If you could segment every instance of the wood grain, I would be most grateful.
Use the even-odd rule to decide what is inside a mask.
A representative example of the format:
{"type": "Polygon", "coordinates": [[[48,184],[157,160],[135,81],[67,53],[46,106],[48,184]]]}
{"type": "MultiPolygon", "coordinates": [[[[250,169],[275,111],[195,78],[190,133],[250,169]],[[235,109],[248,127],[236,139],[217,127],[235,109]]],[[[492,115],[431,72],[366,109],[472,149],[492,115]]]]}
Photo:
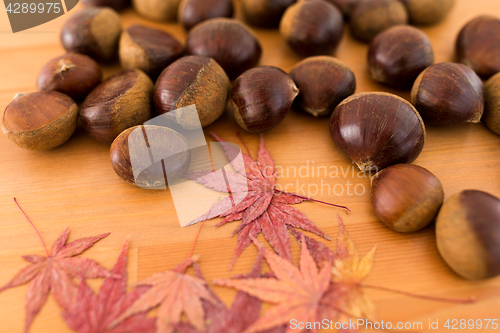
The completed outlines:
{"type": "MultiPolygon", "coordinates": [[[[131,250],[128,270],[130,283],[156,272],[171,268],[187,257],[199,226],[180,228],[169,191],[150,191],[137,188],[122,181],[114,173],[109,162],[109,146],[94,141],[79,128],[70,141],[55,150],[43,153],[23,151],[0,134],[0,166],[2,182],[0,192],[0,283],[4,284],[25,264],[20,255],[44,252],[37,236],[14,205],[11,197],[16,196],[39,230],[49,247],[66,226],[71,225],[70,240],[106,232],[112,233],[85,254],[111,268],[125,237],[131,235],[131,250]]],[[[426,333],[429,320],[439,319],[441,326],[448,319],[500,318],[500,278],[470,283],[453,274],[438,255],[432,226],[416,233],[405,235],[397,234],[378,221],[372,212],[369,200],[369,179],[352,173],[353,163],[333,144],[328,132],[328,119],[315,119],[307,114],[292,111],[278,127],[265,133],[266,144],[277,165],[286,168],[317,170],[314,175],[284,175],[277,181],[291,191],[324,186],[324,193],[318,193],[315,198],[349,206],[353,213],[347,216],[340,210],[310,202],[296,206],[333,238],[337,235],[336,214],[340,213],[361,255],[377,244],[374,268],[366,283],[430,295],[455,298],[475,296],[479,300],[473,305],[460,305],[411,299],[398,295],[369,290],[378,308],[380,319],[393,322],[422,321],[426,333]],[[339,168],[339,177],[317,175],[321,167],[339,168]],[[326,184],[333,190],[340,183],[345,189],[343,194],[326,193],[326,184]],[[364,188],[363,195],[352,195],[355,184],[359,192],[364,188]],[[347,194],[348,181],[352,194],[347,194]],[[342,176],[341,168],[349,174],[342,176]]],[[[463,189],[481,189],[500,197],[500,137],[487,130],[482,124],[470,124],[443,128],[428,127],[427,140],[423,152],[415,163],[428,169],[441,179],[447,197],[463,189]]],[[[0,4],[0,110],[4,110],[16,92],[34,91],[37,73],[46,61],[63,53],[59,40],[59,32],[68,15],[28,31],[15,34],[10,33],[7,16],[0,4]]],[[[227,268],[237,240],[229,237],[236,223],[215,229],[216,219],[205,224],[194,252],[201,254],[200,265],[208,281],[248,271],[257,253],[252,245],[244,252],[231,273],[227,268]]],[[[452,61],[454,40],[461,26],[476,15],[500,12],[499,0],[457,0],[457,4],[448,18],[437,26],[424,28],[433,45],[437,62],[452,61]]],[[[371,81],[366,64],[367,46],[352,39],[347,30],[337,52],[338,57],[353,69],[357,79],[357,91],[390,91],[408,99],[409,92],[395,91],[371,81]]],[[[0,293],[0,332],[21,332],[24,320],[24,301],[27,285],[0,293]]],[[[300,60],[285,44],[277,31],[255,30],[263,46],[262,65],[278,66],[287,71],[300,60]]],[[[68,332],[54,301],[51,297],[34,323],[31,332],[68,332]]],[[[237,142],[236,132],[240,129],[227,111],[224,116],[206,129],[207,140],[213,141],[208,132],[213,131],[229,141],[237,142]]],[[[185,42],[185,33],[177,24],[161,24],[148,22],[129,10],[122,14],[124,28],[136,23],[162,28],[185,42]]],[[[257,153],[258,136],[242,133],[252,153],[257,153]]],[[[214,288],[228,305],[234,294],[232,290],[214,288]]],[[[107,76],[119,69],[115,65],[104,67],[107,76]]],[[[297,260],[298,244],[292,240],[293,255],[297,260]]],[[[333,248],[335,242],[322,241],[333,248]]],[[[92,285],[97,288],[101,282],[96,280],[92,285]]]]}

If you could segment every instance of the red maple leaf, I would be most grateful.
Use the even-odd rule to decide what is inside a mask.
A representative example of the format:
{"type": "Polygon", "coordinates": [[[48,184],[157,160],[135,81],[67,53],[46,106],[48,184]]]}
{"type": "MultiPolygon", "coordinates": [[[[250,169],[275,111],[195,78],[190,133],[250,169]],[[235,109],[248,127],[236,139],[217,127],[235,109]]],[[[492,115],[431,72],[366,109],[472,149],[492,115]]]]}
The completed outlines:
{"type": "Polygon", "coordinates": [[[331,238],[314,225],[305,215],[289,204],[296,204],[309,199],[292,193],[286,193],[276,189],[276,174],[274,162],[264,144],[262,134],[256,162],[247,154],[241,153],[242,159],[237,158],[240,150],[212,133],[215,138],[220,142],[235,172],[219,170],[215,171],[204,171],[187,174],[186,177],[217,191],[231,193],[231,195],[223,199],[212,207],[208,213],[192,221],[191,224],[217,217],[225,217],[217,226],[236,220],[241,220],[240,225],[234,230],[233,234],[238,233],[238,243],[230,265],[230,270],[244,249],[251,243],[251,238],[262,232],[275,251],[284,258],[291,261],[290,239],[287,231],[297,227],[314,233],[331,241],[331,238]]]}
{"type": "Polygon", "coordinates": [[[202,303],[202,299],[217,304],[216,300],[206,287],[206,282],[202,279],[184,273],[187,267],[197,261],[197,257],[193,256],[177,266],[176,268],[160,273],[155,274],[137,283],[136,286],[152,286],[143,294],[111,324],[111,327],[115,327],[123,321],[134,315],[148,311],[153,308],[159,306],[158,314],[156,322],[158,333],[169,333],[173,331],[175,325],[181,322],[182,314],[185,314],[188,321],[195,327],[200,330],[205,329],[204,316],[204,311],[202,303]]]}
{"type": "MultiPolygon", "coordinates": [[[[306,245],[304,236],[302,236],[303,241],[300,259],[300,269],[296,267],[290,262],[280,257],[267,249],[264,250],[264,256],[276,278],[253,278],[241,280],[229,279],[217,279],[213,282],[218,285],[228,286],[247,293],[264,301],[277,305],[266,312],[248,328],[243,331],[247,333],[254,333],[284,325],[290,323],[294,318],[298,323],[317,322],[324,318],[319,318],[319,309],[321,305],[321,300],[331,283],[331,262],[326,263],[319,271],[306,245]]],[[[296,331],[289,327],[286,332],[296,331]]],[[[263,245],[257,243],[260,248],[263,245]]],[[[317,331],[313,327],[312,332],[317,331]]]]}
{"type": "Polygon", "coordinates": [[[156,329],[155,318],[149,318],[144,314],[140,314],[132,316],[113,328],[108,326],[133,304],[148,288],[140,287],[136,288],[127,294],[127,275],[126,271],[127,261],[128,239],[126,239],[116,263],[111,272],[120,277],[113,277],[109,276],[105,278],[98,294],[95,294],[83,278],[80,283],[75,302],[66,308],[62,314],[68,326],[73,330],[80,333],[133,333],[137,332],[146,333],[153,333],[156,329]]]}
{"type": "Polygon", "coordinates": [[[94,260],[82,257],[74,257],[92,246],[101,239],[110,234],[108,233],[93,237],[83,238],[79,239],[67,244],[66,243],[68,236],[69,226],[57,239],[53,245],[50,254],[45,248],[47,256],[37,255],[28,255],[21,257],[32,264],[24,268],[7,284],[0,288],[0,292],[30,282],[25,304],[26,311],[25,328],[25,332],[27,332],[33,320],[47,300],[50,292],[61,307],[65,308],[74,301],[77,291],[77,287],[73,279],[78,276],[84,278],[93,278],[104,277],[110,275],[107,270],[94,260]]]}
{"type": "MultiPolygon", "coordinates": [[[[199,330],[187,323],[182,323],[175,326],[178,333],[241,333],[259,318],[261,307],[261,301],[257,298],[250,295],[244,292],[239,291],[236,295],[230,308],[226,308],[224,304],[213,291],[209,290],[217,301],[217,305],[203,300],[203,307],[205,311],[205,321],[207,325],[205,330],[199,330]]],[[[249,274],[244,275],[237,277],[242,279],[251,278],[257,278],[261,276],[260,272],[263,258],[263,250],[260,250],[253,267],[249,274]]],[[[260,333],[283,333],[286,329],[283,325],[270,330],[263,331],[260,333]]],[[[204,278],[196,262],[194,265],[195,273],[200,279],[204,278]]]]}

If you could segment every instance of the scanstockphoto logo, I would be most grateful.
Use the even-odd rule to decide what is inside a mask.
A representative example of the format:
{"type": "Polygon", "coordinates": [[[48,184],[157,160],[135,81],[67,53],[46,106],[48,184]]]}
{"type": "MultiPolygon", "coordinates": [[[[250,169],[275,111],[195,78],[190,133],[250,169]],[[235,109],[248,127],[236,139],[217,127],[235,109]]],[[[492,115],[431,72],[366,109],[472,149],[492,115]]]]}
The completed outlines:
{"type": "Polygon", "coordinates": [[[78,4],[79,0],[3,0],[12,31],[14,33],[29,29],[43,24],[53,20],[63,15],[73,9],[78,4]]]}
{"type": "Polygon", "coordinates": [[[215,202],[222,200],[231,193],[231,206],[239,204],[247,195],[248,189],[246,178],[245,167],[240,147],[231,143],[212,142],[208,145],[206,141],[195,105],[191,105],[161,115],[150,120],[134,130],[128,137],[128,147],[131,165],[136,185],[149,189],[166,189],[168,185],[181,226],[186,226],[199,217],[206,213],[215,202]],[[157,127],[167,128],[180,134],[186,140],[172,140],[173,136],[167,131],[156,131],[157,127]],[[200,184],[209,181],[220,185],[219,191],[215,191],[200,184]]]}
{"type": "MultiPolygon", "coordinates": [[[[223,200],[228,211],[245,199],[251,187],[246,176],[244,158],[238,145],[227,142],[206,142],[205,137],[195,104],[157,116],[131,132],[128,138],[128,152],[136,185],[149,189],[169,189],[181,226],[186,226],[199,221],[214,204],[223,200]],[[212,183],[212,189],[202,184],[212,183]],[[159,131],[158,127],[167,128],[168,130],[159,131]],[[174,139],[180,134],[183,140],[174,139]]],[[[366,193],[367,180],[372,174],[361,172],[353,166],[341,167],[316,165],[313,161],[305,161],[304,165],[287,167],[275,166],[276,177],[282,181],[269,191],[280,190],[296,193],[306,197],[313,197],[317,195],[356,195],[360,196],[366,193]],[[341,178],[347,178],[346,182],[341,182],[341,178]]]]}

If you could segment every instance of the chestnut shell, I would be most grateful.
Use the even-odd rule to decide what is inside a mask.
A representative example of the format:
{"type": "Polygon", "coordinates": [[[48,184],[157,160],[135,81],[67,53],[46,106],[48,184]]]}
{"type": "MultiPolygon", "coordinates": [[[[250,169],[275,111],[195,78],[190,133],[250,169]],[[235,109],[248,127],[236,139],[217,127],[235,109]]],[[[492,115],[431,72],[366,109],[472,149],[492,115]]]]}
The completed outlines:
{"type": "Polygon", "coordinates": [[[74,53],[69,53],[52,59],[42,67],[37,79],[38,90],[45,91],[55,90],[65,94],[78,101],[84,99],[91,90],[101,82],[102,78],[102,71],[98,64],[92,59],[86,55],[74,53]]]}
{"type": "Polygon", "coordinates": [[[194,123],[190,118],[184,119],[182,117],[175,119],[181,126],[187,129],[197,129],[201,123],[202,127],[207,126],[212,123],[220,117],[224,111],[227,103],[230,85],[229,79],[222,68],[213,59],[200,56],[186,56],[176,61],[165,69],[157,80],[154,91],[154,100],[156,113],[159,115],[184,107],[195,104],[199,118],[199,123],[194,123]]]}
{"type": "Polygon", "coordinates": [[[129,0],[81,0],[82,2],[85,6],[94,7],[110,7],[117,11],[120,11],[126,8],[131,6],[131,1],[129,0]]]}
{"type": "Polygon", "coordinates": [[[451,63],[440,63],[431,66],[422,72],[416,80],[412,89],[411,96],[411,102],[418,111],[426,123],[437,125],[450,125],[468,122],[479,122],[484,110],[483,83],[473,70],[463,64],[451,63]]]}
{"type": "Polygon", "coordinates": [[[387,93],[378,92],[374,93],[359,93],[348,98],[338,105],[332,114],[330,121],[330,133],[334,142],[351,158],[362,171],[380,170],[394,164],[403,163],[410,163],[418,157],[424,146],[426,132],[424,124],[420,116],[413,106],[401,97],[387,93]]]}
{"type": "Polygon", "coordinates": [[[407,11],[401,0],[369,0],[367,1],[361,1],[352,11],[349,24],[352,35],[359,40],[366,42],[370,42],[377,35],[384,30],[397,25],[407,24],[409,19],[407,11]]]}
{"type": "Polygon", "coordinates": [[[144,73],[137,69],[127,69],[119,72],[105,80],[90,93],[82,104],[80,112],[80,119],[85,130],[93,137],[102,142],[111,143],[121,132],[130,127],[142,124],[151,118],[152,110],[152,97],[154,86],[149,77],[144,73]]]}
{"type": "Polygon", "coordinates": [[[119,39],[121,32],[121,22],[119,14],[112,9],[107,7],[101,8],[89,7],[79,11],[68,20],[64,25],[61,31],[60,37],[62,44],[66,51],[85,54],[99,61],[107,62],[113,60],[117,53],[119,39]]]}
{"type": "Polygon", "coordinates": [[[230,94],[236,120],[241,127],[250,132],[260,132],[271,129],[279,124],[286,116],[295,98],[299,92],[295,84],[288,74],[279,68],[270,66],[261,66],[249,70],[244,73],[234,81],[230,94]]]}
{"type": "Polygon", "coordinates": [[[166,67],[183,55],[183,47],[180,42],[168,33],[160,30],[138,25],[133,25],[125,30],[121,35],[119,52],[121,65],[125,68],[139,68],[155,80],[166,67]]]}
{"type": "Polygon", "coordinates": [[[434,55],[431,43],[428,38],[421,30],[408,26],[403,25],[390,28],[382,32],[374,38],[370,45],[368,53],[368,63],[372,79],[399,88],[407,88],[411,87],[415,80],[421,72],[434,63],[434,55]]]}
{"type": "Polygon", "coordinates": [[[354,74],[349,67],[339,60],[333,57],[325,56],[316,56],[307,58],[295,65],[290,72],[290,76],[294,81],[300,92],[294,102],[295,107],[316,116],[330,115],[338,104],[346,98],[355,92],[356,82],[354,74]]]}
{"type": "Polygon", "coordinates": [[[151,125],[140,125],[128,129],[122,132],[113,142],[110,149],[110,155],[112,166],[116,174],[127,182],[145,188],[158,188],[182,176],[189,166],[191,159],[188,141],[179,133],[169,128],[151,125]],[[165,156],[162,160],[151,164],[150,151],[156,156],[165,156]],[[164,178],[167,175],[168,180],[164,178]]]}
{"type": "Polygon", "coordinates": [[[482,79],[487,79],[500,71],[500,19],[492,16],[483,15],[473,19],[462,28],[457,38],[455,47],[458,61],[472,68],[482,79]]]}
{"type": "Polygon", "coordinates": [[[332,54],[337,48],[343,36],[343,17],[340,11],[333,5],[327,2],[320,0],[310,0],[308,1],[300,1],[290,6],[285,12],[280,23],[280,32],[291,49],[301,56],[328,55],[332,54]]]}
{"type": "Polygon", "coordinates": [[[488,193],[475,190],[465,190],[450,197],[443,205],[436,221],[436,238],[438,250],[445,261],[456,273],[467,279],[474,280],[492,277],[500,275],[500,200],[488,193]]]}
{"type": "Polygon", "coordinates": [[[199,24],[189,31],[186,43],[186,53],[189,55],[198,55],[212,58],[224,69],[231,80],[237,77],[247,70],[257,65],[260,59],[262,51],[260,43],[256,37],[246,25],[234,19],[220,18],[205,21],[199,24]]]}
{"type": "Polygon", "coordinates": [[[433,221],[437,214],[443,202],[444,196],[442,184],[436,176],[426,169],[419,166],[408,164],[398,164],[387,167],[372,177],[371,188],[371,202],[375,213],[379,219],[392,229],[399,232],[413,232],[422,229],[433,221]]]}
{"type": "Polygon", "coordinates": [[[78,105],[68,96],[56,91],[43,91],[32,93],[19,95],[7,106],[3,114],[2,128],[8,139],[20,147],[25,149],[37,151],[44,150],[49,150],[62,144],[68,140],[75,130],[78,118],[78,105]]]}
{"type": "Polygon", "coordinates": [[[489,129],[500,136],[500,73],[498,73],[491,77],[486,83],[484,87],[485,108],[483,116],[483,120],[489,129]]]}
{"type": "Polygon", "coordinates": [[[251,25],[263,28],[277,28],[286,9],[298,0],[240,0],[243,16],[246,22],[251,25]]]}
{"type": "Polygon", "coordinates": [[[234,13],[234,8],[232,0],[181,0],[179,5],[178,18],[179,23],[183,26],[185,30],[189,30],[198,24],[209,19],[221,17],[232,18],[234,13]]]}

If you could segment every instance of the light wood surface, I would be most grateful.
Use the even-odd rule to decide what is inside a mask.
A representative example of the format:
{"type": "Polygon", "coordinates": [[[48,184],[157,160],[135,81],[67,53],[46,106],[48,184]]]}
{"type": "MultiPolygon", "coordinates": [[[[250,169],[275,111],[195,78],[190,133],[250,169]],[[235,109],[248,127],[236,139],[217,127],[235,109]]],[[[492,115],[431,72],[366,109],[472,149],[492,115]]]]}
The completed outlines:
{"type": "MultiPolygon", "coordinates": [[[[111,269],[126,235],[131,237],[128,272],[130,283],[174,266],[187,257],[199,225],[180,228],[169,191],[149,191],[126,184],[115,175],[110,164],[107,145],[98,143],[79,129],[67,143],[52,151],[42,153],[23,151],[0,134],[0,284],[4,284],[20,269],[26,265],[20,255],[43,252],[40,242],[11,199],[16,196],[49,247],[66,226],[71,225],[70,240],[106,232],[112,233],[84,254],[111,269]]],[[[340,213],[361,255],[377,244],[374,267],[366,283],[436,296],[459,298],[477,297],[477,303],[470,305],[461,305],[424,301],[372,290],[366,291],[375,301],[380,319],[393,322],[422,321],[427,332],[428,321],[439,319],[441,327],[447,319],[500,318],[500,278],[476,282],[465,281],[453,273],[438,255],[432,225],[419,232],[404,235],[393,232],[378,221],[372,212],[369,200],[369,179],[349,175],[323,179],[324,184],[359,184],[367,190],[362,196],[321,193],[314,198],[349,206],[352,211],[350,215],[324,205],[308,202],[296,206],[322,229],[335,239],[337,231],[336,214],[340,213]]],[[[480,189],[500,197],[500,139],[479,123],[445,128],[429,127],[424,151],[414,163],[429,169],[442,180],[446,197],[464,189],[480,189]]],[[[1,4],[0,21],[0,111],[4,109],[17,92],[36,91],[35,80],[39,70],[46,61],[65,52],[59,42],[59,30],[70,14],[25,32],[12,34],[1,4]]],[[[292,110],[282,124],[265,134],[267,147],[278,166],[298,168],[305,165],[352,168],[351,162],[333,143],[328,132],[328,118],[319,119],[292,110]]],[[[201,255],[200,266],[208,281],[249,271],[256,254],[255,247],[249,246],[230,273],[227,268],[236,244],[236,237],[229,238],[237,222],[215,229],[217,219],[206,222],[194,252],[201,255]]],[[[439,25],[423,29],[431,39],[437,62],[452,61],[454,40],[461,26],[476,15],[500,13],[499,0],[457,0],[457,4],[447,19],[439,25]]],[[[367,46],[352,39],[347,30],[336,55],[351,67],[357,78],[357,91],[393,91],[370,80],[365,61],[367,46]]],[[[0,332],[21,332],[24,321],[24,301],[27,285],[0,293],[0,332]]],[[[301,59],[289,50],[276,31],[255,30],[264,48],[261,64],[278,66],[287,71],[301,59]]],[[[51,297],[34,322],[31,332],[68,332],[55,302],[51,297]]],[[[217,122],[205,129],[208,142],[213,140],[208,132],[213,131],[229,141],[237,142],[236,132],[240,130],[231,115],[227,112],[217,122]]],[[[163,28],[185,42],[185,33],[178,25],[151,23],[140,18],[130,9],[122,14],[124,27],[137,23],[163,28]]],[[[321,184],[322,178],[310,175],[306,177],[282,177],[277,181],[293,192],[298,185],[321,184]]],[[[258,136],[242,133],[252,153],[256,155],[258,136]]],[[[229,305],[235,292],[225,288],[213,288],[229,305]]],[[[294,260],[298,259],[298,244],[292,240],[294,260]]],[[[118,66],[106,66],[106,76],[117,70],[118,66]]],[[[336,242],[322,241],[333,249],[336,242]]],[[[409,92],[395,92],[408,99],[409,92]]],[[[101,281],[92,281],[92,286],[98,287],[101,281]]]]}

